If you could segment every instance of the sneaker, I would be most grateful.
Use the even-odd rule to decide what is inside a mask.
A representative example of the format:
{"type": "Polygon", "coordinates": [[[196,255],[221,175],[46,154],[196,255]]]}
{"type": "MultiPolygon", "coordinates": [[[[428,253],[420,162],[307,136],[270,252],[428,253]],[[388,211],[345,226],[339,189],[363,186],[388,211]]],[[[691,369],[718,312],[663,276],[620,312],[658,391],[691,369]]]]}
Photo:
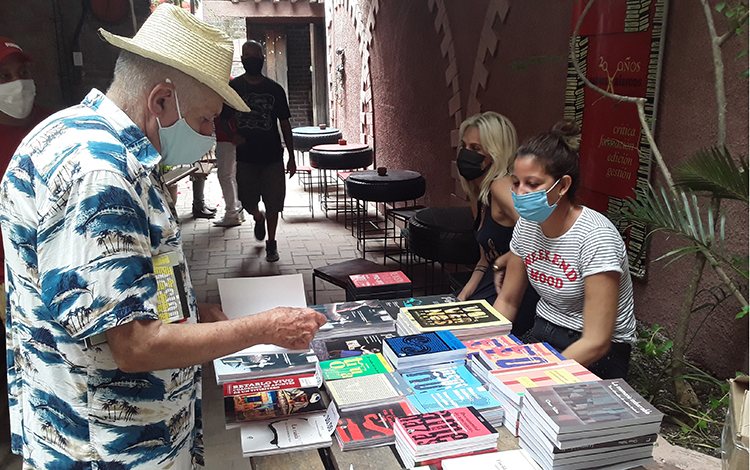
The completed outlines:
{"type": "Polygon", "coordinates": [[[266,240],[266,260],[270,262],[275,262],[279,260],[279,254],[277,248],[277,244],[276,240],[266,240]]]}
{"type": "Polygon", "coordinates": [[[241,225],[244,221],[244,217],[239,216],[233,217],[228,217],[225,215],[222,219],[213,223],[214,226],[223,227],[232,227],[241,225]]]}
{"type": "MultiPolygon", "coordinates": [[[[264,240],[266,235],[266,230],[265,223],[266,221],[264,212],[261,212],[261,216],[260,220],[255,220],[254,233],[257,240],[264,240]]],[[[275,244],[274,247],[275,249],[275,244]]]]}

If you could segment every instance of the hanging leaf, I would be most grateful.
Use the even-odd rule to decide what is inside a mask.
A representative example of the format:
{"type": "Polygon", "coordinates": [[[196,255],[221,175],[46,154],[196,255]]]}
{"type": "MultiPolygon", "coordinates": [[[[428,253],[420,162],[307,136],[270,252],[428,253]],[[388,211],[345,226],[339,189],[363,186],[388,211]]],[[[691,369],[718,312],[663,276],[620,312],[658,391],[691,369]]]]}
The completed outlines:
{"type": "Polygon", "coordinates": [[[741,155],[738,160],[734,160],[726,148],[710,147],[701,150],[680,164],[675,173],[675,185],[680,188],[698,193],[707,193],[712,197],[717,198],[737,200],[748,203],[750,198],[750,171],[748,171],[748,159],[741,155]]]}

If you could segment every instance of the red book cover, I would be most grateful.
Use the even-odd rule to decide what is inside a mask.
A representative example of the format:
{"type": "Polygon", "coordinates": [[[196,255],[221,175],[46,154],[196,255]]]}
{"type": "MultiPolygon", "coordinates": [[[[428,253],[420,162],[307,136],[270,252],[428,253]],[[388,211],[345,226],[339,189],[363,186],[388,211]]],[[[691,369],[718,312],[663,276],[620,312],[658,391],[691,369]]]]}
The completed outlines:
{"type": "Polygon", "coordinates": [[[410,279],[401,271],[394,271],[390,272],[386,272],[366,274],[358,274],[349,276],[351,282],[355,288],[370,287],[382,286],[386,285],[407,284],[411,283],[410,279]]]}
{"type": "Polygon", "coordinates": [[[304,374],[285,376],[262,378],[258,379],[233,382],[223,384],[224,397],[228,397],[279,390],[297,388],[320,387],[320,382],[315,373],[304,374]]]}
{"type": "Polygon", "coordinates": [[[348,443],[354,441],[365,441],[379,439],[393,438],[394,435],[393,426],[396,419],[412,414],[413,412],[408,403],[402,401],[395,404],[342,413],[341,414],[337,425],[336,432],[341,443],[348,443]]]}
{"type": "Polygon", "coordinates": [[[463,441],[468,439],[497,434],[495,430],[474,407],[464,407],[414,415],[397,419],[405,431],[408,445],[413,449],[426,445],[449,442],[463,441]]]}

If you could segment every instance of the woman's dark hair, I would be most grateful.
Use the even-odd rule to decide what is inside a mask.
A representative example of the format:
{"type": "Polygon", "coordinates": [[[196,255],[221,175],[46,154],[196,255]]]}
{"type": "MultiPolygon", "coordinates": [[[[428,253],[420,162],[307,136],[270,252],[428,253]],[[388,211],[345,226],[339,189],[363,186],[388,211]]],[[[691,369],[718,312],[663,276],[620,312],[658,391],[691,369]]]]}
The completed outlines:
{"type": "Polygon", "coordinates": [[[557,180],[568,174],[572,180],[567,196],[573,202],[580,183],[579,145],[581,133],[579,128],[574,122],[562,121],[555,125],[551,131],[539,135],[527,141],[519,147],[516,153],[516,159],[533,155],[542,166],[547,174],[552,176],[557,180]]]}

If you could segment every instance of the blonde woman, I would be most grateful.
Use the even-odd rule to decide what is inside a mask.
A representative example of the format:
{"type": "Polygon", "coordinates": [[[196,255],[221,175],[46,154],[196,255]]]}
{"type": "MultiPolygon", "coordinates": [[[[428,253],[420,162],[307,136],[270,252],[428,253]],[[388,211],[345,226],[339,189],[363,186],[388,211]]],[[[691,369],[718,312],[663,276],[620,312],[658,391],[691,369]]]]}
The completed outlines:
{"type": "MultiPolygon", "coordinates": [[[[460,125],[461,144],[457,162],[462,187],[476,208],[475,229],[481,255],[470,279],[457,296],[461,300],[485,299],[491,304],[495,302],[497,295],[492,264],[496,259],[508,256],[511,237],[518,217],[513,205],[509,169],[517,148],[517,140],[515,128],[505,116],[495,112],[487,112],[471,116],[460,125]]],[[[533,289],[529,289],[514,321],[513,333],[518,337],[533,326],[535,305],[538,298],[533,289]]]]}

